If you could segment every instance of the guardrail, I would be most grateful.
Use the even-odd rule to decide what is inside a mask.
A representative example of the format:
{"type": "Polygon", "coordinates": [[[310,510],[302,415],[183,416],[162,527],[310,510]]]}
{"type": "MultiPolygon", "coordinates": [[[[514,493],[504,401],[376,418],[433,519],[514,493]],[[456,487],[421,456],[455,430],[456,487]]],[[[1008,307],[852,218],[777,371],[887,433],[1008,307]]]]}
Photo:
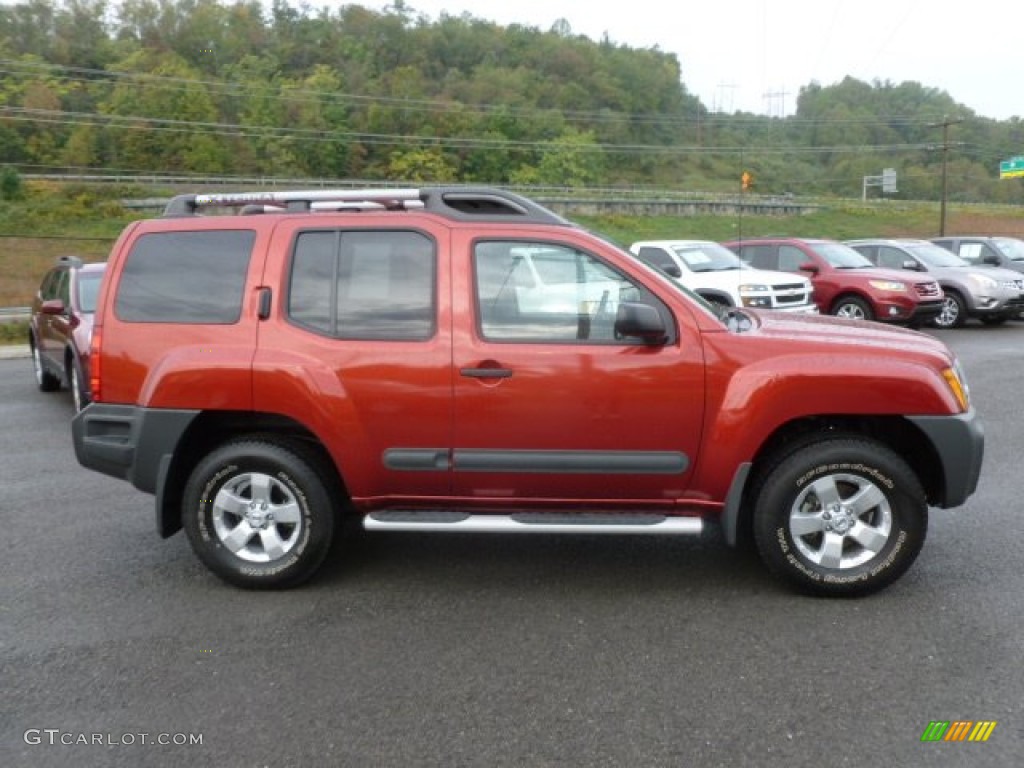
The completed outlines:
{"type": "Polygon", "coordinates": [[[30,318],[31,307],[8,307],[4,308],[0,307],[0,322],[22,320],[30,318]]]}

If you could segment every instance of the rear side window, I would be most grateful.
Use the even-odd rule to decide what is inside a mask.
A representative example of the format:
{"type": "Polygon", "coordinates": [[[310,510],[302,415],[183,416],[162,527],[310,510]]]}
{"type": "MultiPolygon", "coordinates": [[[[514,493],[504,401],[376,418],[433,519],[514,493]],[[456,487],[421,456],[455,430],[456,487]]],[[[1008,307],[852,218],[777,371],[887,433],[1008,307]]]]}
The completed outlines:
{"type": "Polygon", "coordinates": [[[115,301],[115,313],[122,321],[191,324],[232,324],[240,319],[245,282],[255,236],[252,230],[206,231],[153,233],[142,236],[135,242],[122,270],[115,301]]]}
{"type": "Polygon", "coordinates": [[[288,312],[292,320],[317,332],[340,339],[418,341],[431,338],[435,330],[435,293],[436,255],[433,241],[421,233],[406,231],[351,231],[330,230],[301,232],[296,240],[288,298],[288,312]]]}

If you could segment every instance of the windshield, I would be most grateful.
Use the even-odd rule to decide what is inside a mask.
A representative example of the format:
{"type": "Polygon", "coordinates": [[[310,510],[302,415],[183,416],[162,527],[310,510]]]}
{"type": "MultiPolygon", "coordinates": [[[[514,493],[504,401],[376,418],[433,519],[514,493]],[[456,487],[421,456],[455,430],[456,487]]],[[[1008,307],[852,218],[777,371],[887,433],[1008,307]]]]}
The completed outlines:
{"type": "Polygon", "coordinates": [[[691,271],[698,272],[724,271],[741,269],[745,266],[738,256],[723,246],[716,243],[701,243],[703,244],[680,245],[672,247],[673,252],[684,261],[691,271]]]}
{"type": "Polygon", "coordinates": [[[814,243],[815,250],[832,266],[838,269],[850,269],[869,268],[874,266],[867,258],[849,246],[841,243],[814,243]]]}
{"type": "Polygon", "coordinates": [[[78,281],[78,302],[82,312],[87,313],[94,313],[96,308],[96,303],[103,272],[79,272],[78,281]]]}
{"type": "Polygon", "coordinates": [[[1024,261],[1024,241],[1014,238],[1008,238],[1001,237],[993,239],[1007,256],[1011,261],[1024,261]]]}
{"type": "Polygon", "coordinates": [[[915,243],[911,244],[904,244],[905,249],[928,266],[937,267],[956,267],[969,266],[969,263],[942,247],[931,243],[915,243]]]}

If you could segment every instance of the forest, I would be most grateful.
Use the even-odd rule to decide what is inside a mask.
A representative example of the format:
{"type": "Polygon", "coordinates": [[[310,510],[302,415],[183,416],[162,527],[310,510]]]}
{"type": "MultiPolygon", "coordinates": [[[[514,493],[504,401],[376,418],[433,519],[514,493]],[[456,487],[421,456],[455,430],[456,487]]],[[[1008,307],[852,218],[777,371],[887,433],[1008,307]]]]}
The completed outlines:
{"type": "Polygon", "coordinates": [[[1024,153],[1024,121],[997,121],[975,114],[942,91],[917,82],[865,82],[850,78],[834,85],[807,84],[800,89],[794,113],[783,117],[712,111],[685,88],[685,71],[676,55],[578,36],[565,21],[545,30],[525,25],[502,26],[467,15],[427,19],[400,0],[380,12],[354,4],[331,8],[254,0],[121,0],[30,0],[0,6],[0,164],[22,174],[103,172],[468,183],[713,193],[735,193],[746,171],[754,194],[861,197],[863,177],[897,169],[898,199],[937,200],[945,168],[949,201],[1018,204],[1024,202],[1024,179],[999,180],[999,161],[1024,153]]]}

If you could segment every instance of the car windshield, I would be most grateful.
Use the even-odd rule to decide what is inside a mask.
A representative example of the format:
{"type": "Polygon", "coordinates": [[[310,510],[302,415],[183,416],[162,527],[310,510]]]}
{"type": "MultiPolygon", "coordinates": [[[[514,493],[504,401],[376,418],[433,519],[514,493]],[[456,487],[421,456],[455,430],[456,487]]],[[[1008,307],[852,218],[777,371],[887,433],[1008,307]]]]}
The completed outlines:
{"type": "Polygon", "coordinates": [[[79,272],[78,279],[78,302],[82,312],[89,313],[95,313],[97,299],[102,276],[102,272],[79,272]]]}
{"type": "Polygon", "coordinates": [[[969,266],[969,263],[942,247],[931,243],[912,243],[902,246],[909,252],[928,266],[937,267],[956,267],[969,266]]]}
{"type": "Polygon", "coordinates": [[[840,269],[852,269],[869,268],[874,266],[866,257],[849,246],[841,243],[815,243],[814,248],[831,266],[840,269]]]}
{"type": "Polygon", "coordinates": [[[701,243],[703,244],[681,245],[671,247],[673,252],[682,259],[693,272],[701,272],[724,271],[740,269],[746,267],[738,256],[723,246],[716,243],[701,243]]]}
{"type": "Polygon", "coordinates": [[[994,238],[994,240],[1011,261],[1024,261],[1024,241],[1014,238],[994,238]]]}

